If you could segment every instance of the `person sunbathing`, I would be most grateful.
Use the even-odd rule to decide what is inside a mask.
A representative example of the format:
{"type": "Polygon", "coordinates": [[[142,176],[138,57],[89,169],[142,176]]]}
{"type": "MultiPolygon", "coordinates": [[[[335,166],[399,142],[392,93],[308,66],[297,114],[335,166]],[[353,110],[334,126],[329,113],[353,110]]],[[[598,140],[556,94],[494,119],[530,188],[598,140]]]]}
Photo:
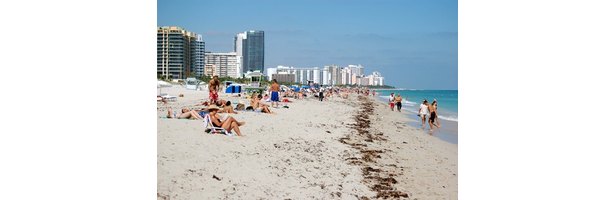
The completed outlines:
{"type": "Polygon", "coordinates": [[[159,95],[157,95],[157,101],[164,103],[162,104],[165,105],[168,103],[166,99],[159,95]]]}
{"type": "Polygon", "coordinates": [[[222,128],[229,132],[232,130],[239,136],[241,136],[241,133],[239,127],[245,124],[245,122],[240,122],[230,116],[223,120],[221,120],[221,116],[217,113],[220,109],[217,106],[213,105],[208,106],[209,116],[211,120],[212,125],[216,127],[222,128]]]}
{"type": "Polygon", "coordinates": [[[184,108],[181,110],[181,114],[179,116],[175,116],[175,115],[172,110],[172,109],[169,108],[167,114],[167,118],[171,118],[186,119],[203,119],[196,110],[190,110],[186,108],[184,108]]]}
{"type": "Polygon", "coordinates": [[[262,100],[262,95],[259,94],[259,95],[252,99],[251,102],[251,106],[255,111],[267,113],[272,113],[269,107],[266,103],[261,102],[262,100]]]}
{"type": "Polygon", "coordinates": [[[220,112],[223,113],[229,113],[238,114],[233,108],[231,102],[229,101],[227,101],[225,105],[220,112]]]}

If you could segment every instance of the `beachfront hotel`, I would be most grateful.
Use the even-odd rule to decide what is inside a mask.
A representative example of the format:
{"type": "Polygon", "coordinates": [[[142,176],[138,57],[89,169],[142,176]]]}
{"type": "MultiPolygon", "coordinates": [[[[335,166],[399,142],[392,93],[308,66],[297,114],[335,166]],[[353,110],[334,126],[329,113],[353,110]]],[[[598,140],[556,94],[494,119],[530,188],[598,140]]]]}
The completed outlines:
{"type": "Polygon", "coordinates": [[[188,31],[180,27],[174,26],[165,26],[157,28],[157,72],[158,76],[167,79],[183,79],[190,75],[202,75],[204,72],[204,58],[205,44],[201,35],[188,31]]]}
{"type": "Polygon", "coordinates": [[[216,53],[206,52],[205,55],[205,73],[202,75],[211,76],[216,75],[220,77],[229,77],[238,78],[242,75],[241,68],[241,64],[240,57],[235,52],[225,53],[216,53]]]}
{"type": "Polygon", "coordinates": [[[249,71],[257,71],[264,72],[264,56],[265,52],[264,45],[264,31],[260,31],[250,30],[236,35],[234,44],[235,44],[234,50],[235,50],[237,56],[241,58],[241,70],[244,74],[249,71]]]}
{"type": "Polygon", "coordinates": [[[327,65],[321,69],[317,67],[305,68],[297,68],[289,66],[278,66],[275,68],[269,68],[266,70],[266,74],[269,80],[275,79],[279,82],[306,84],[313,83],[325,85],[348,85],[371,86],[384,86],[384,78],[379,72],[375,71],[371,74],[366,76],[364,73],[364,67],[360,65],[350,65],[341,69],[336,65],[327,65]]]}

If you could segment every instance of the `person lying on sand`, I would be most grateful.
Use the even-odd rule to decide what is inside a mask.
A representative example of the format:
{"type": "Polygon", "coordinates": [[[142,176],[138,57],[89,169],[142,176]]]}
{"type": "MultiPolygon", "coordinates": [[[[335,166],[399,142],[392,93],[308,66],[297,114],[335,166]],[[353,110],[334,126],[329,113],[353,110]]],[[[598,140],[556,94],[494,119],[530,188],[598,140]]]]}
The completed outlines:
{"type": "Polygon", "coordinates": [[[208,107],[209,113],[209,115],[212,122],[212,125],[216,127],[222,128],[230,132],[231,128],[238,136],[241,136],[241,133],[239,127],[245,124],[245,122],[239,122],[235,119],[233,117],[229,116],[223,121],[222,122],[221,117],[218,113],[219,109],[220,110],[217,106],[211,105],[208,107]]]}
{"type": "Polygon", "coordinates": [[[186,108],[184,108],[181,110],[181,114],[177,116],[174,116],[173,110],[169,108],[167,114],[167,118],[173,118],[175,117],[179,119],[203,119],[196,110],[190,110],[186,108]]]}
{"type": "Polygon", "coordinates": [[[167,104],[167,100],[161,96],[159,95],[157,95],[157,101],[163,102],[163,105],[166,105],[167,104]]]}

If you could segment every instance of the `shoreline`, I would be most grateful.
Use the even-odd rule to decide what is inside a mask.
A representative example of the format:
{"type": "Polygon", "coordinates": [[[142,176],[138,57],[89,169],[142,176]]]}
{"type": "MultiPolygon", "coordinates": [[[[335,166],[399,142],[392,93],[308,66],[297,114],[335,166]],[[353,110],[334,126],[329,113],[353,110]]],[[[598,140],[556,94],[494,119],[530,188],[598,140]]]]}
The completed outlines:
{"type": "MultiPolygon", "coordinates": [[[[444,141],[454,144],[458,144],[458,121],[446,120],[440,118],[441,128],[437,128],[432,131],[429,130],[429,125],[427,120],[423,129],[422,124],[420,117],[419,119],[416,112],[408,110],[408,106],[402,106],[402,112],[409,120],[408,124],[415,128],[419,129],[428,135],[434,136],[444,141]]],[[[396,111],[390,111],[388,103],[385,98],[384,100],[378,96],[374,97],[374,100],[382,104],[390,112],[394,112],[399,113],[396,111]]]]}
{"type": "MultiPolygon", "coordinates": [[[[401,113],[390,114],[376,108],[370,117],[368,133],[372,134],[372,142],[361,141],[361,137],[353,127],[361,110],[357,95],[352,95],[348,100],[336,98],[321,103],[315,99],[297,100],[288,104],[289,109],[273,109],[274,115],[251,112],[241,112],[232,116],[248,123],[241,127],[243,137],[203,134],[203,123],[198,120],[158,119],[158,199],[209,199],[214,198],[255,199],[349,199],[372,198],[407,194],[409,198],[429,199],[436,198],[455,199],[457,195],[457,145],[448,143],[424,134],[419,130],[407,125],[410,120],[401,113]],[[346,137],[358,147],[367,149],[358,149],[341,141],[346,137]]],[[[206,98],[207,91],[187,91],[177,87],[163,91],[172,95],[185,94],[182,98],[163,106],[159,105],[159,116],[163,115],[165,107],[171,107],[175,110],[193,105],[206,98]]],[[[236,102],[246,100],[224,96],[220,97],[236,102]]],[[[365,100],[377,107],[377,101],[371,98],[365,100]]]]}

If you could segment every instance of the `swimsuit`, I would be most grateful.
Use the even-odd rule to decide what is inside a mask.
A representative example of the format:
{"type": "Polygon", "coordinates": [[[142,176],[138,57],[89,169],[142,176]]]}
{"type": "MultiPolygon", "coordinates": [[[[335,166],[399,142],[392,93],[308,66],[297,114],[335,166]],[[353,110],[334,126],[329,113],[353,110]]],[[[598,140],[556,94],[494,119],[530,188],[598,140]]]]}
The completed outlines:
{"type": "Polygon", "coordinates": [[[432,122],[434,122],[436,117],[436,113],[435,112],[431,112],[430,115],[429,121],[432,122]]]}
{"type": "Polygon", "coordinates": [[[271,94],[271,101],[274,102],[279,102],[279,95],[277,91],[272,91],[271,94]]]}
{"type": "MultiPolygon", "coordinates": [[[[212,125],[215,127],[219,128],[222,126],[218,126],[214,123],[213,122],[213,121],[212,121],[212,125]]],[[[219,121],[219,123],[221,123],[223,122],[219,119],[217,119],[219,121]]],[[[212,116],[212,120],[214,120],[215,119],[217,118],[213,118],[212,116]]]]}
{"type": "Polygon", "coordinates": [[[217,101],[218,97],[218,96],[217,92],[211,91],[210,90],[209,95],[210,99],[214,101],[217,101]]]}

